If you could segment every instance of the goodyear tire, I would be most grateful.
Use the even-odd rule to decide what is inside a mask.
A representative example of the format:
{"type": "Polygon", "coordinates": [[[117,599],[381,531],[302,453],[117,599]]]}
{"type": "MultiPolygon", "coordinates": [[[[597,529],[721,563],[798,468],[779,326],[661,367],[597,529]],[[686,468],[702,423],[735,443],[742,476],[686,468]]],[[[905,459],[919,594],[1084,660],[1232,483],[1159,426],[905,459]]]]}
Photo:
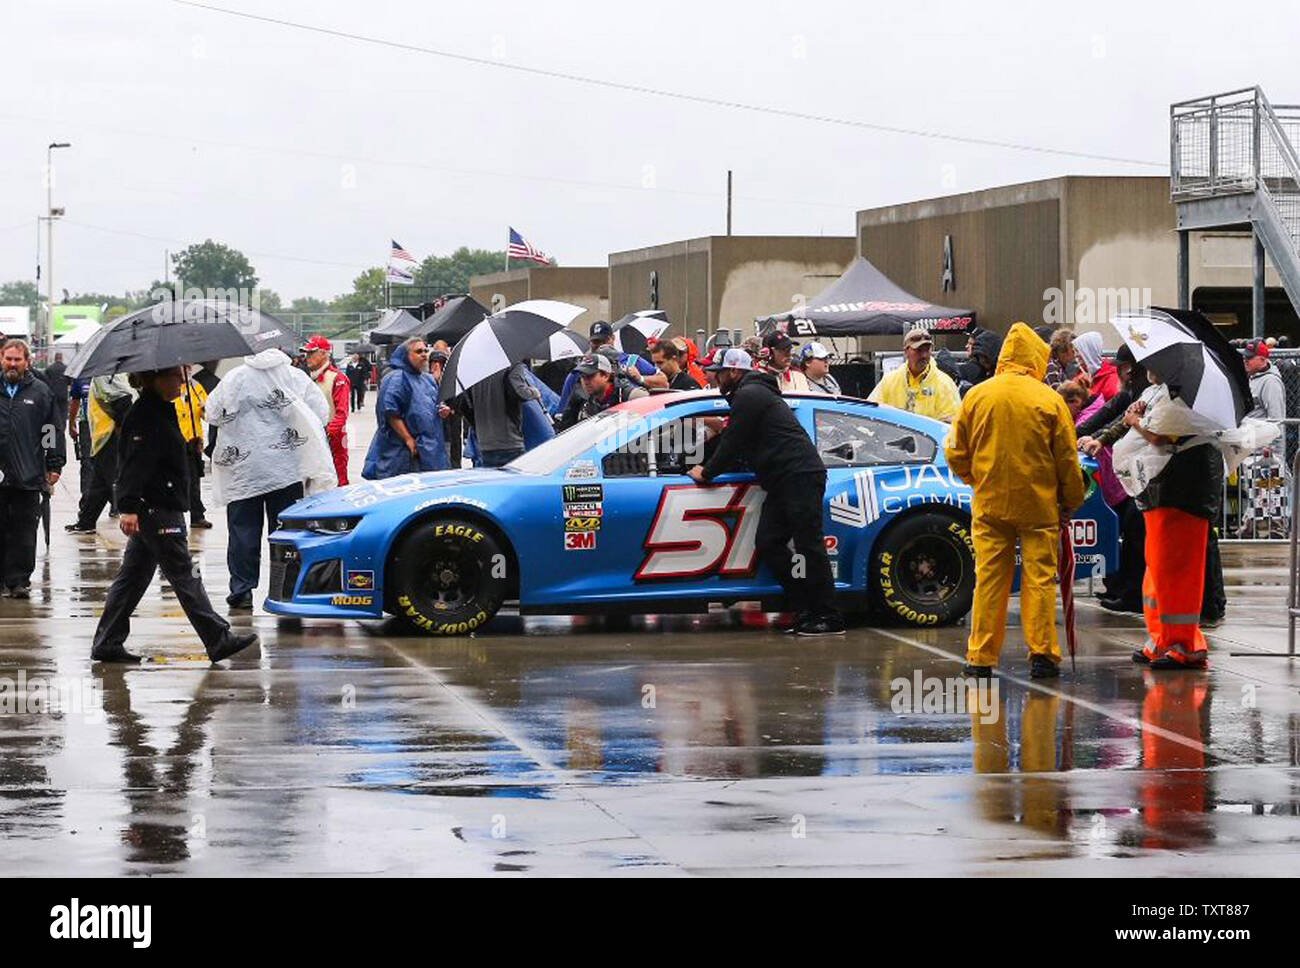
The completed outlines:
{"type": "Polygon", "coordinates": [[[507,556],[493,535],[471,520],[440,518],[421,523],[401,539],[389,565],[388,576],[393,610],[416,629],[430,635],[456,636],[469,634],[482,628],[495,615],[508,591],[507,556]]]}
{"type": "Polygon", "coordinates": [[[952,516],[938,513],[920,513],[903,519],[882,536],[873,550],[871,580],[876,606],[885,614],[912,625],[929,627],[957,621],[970,611],[975,581],[974,549],[968,525],[952,516]]]}

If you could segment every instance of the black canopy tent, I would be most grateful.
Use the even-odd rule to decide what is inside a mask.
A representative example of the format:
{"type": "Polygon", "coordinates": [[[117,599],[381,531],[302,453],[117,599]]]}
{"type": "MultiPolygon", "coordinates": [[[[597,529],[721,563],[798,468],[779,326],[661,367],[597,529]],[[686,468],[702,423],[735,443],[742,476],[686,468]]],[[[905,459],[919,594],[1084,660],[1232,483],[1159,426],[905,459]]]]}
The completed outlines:
{"type": "Polygon", "coordinates": [[[834,283],[801,308],[757,319],[760,335],[779,328],[797,337],[828,337],[882,335],[901,335],[918,325],[935,332],[965,332],[975,327],[975,311],[934,305],[903,290],[866,259],[859,256],[834,283]]]}
{"type": "Polygon", "coordinates": [[[378,326],[370,334],[371,341],[377,343],[396,343],[417,335],[429,341],[444,340],[450,345],[457,343],[478,323],[489,315],[488,311],[469,295],[448,296],[442,303],[427,303],[417,307],[390,309],[382,316],[378,326]]]}

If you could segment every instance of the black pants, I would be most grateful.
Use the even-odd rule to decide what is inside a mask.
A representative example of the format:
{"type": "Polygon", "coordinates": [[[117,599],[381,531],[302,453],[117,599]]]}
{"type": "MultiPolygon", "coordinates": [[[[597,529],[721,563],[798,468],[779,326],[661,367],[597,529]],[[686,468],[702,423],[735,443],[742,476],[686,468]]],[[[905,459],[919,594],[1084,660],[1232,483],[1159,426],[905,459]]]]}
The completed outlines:
{"type": "Polygon", "coordinates": [[[3,545],[2,557],[3,584],[7,589],[29,584],[35,566],[36,547],[42,495],[40,491],[0,486],[0,541],[3,545]]]}
{"type": "Polygon", "coordinates": [[[139,514],[140,531],[129,539],[119,571],[108,591],[104,609],[93,639],[93,649],[110,651],[124,646],[130,631],[130,617],[150,585],[157,570],[161,570],[209,654],[229,632],[229,623],[214,611],[188,549],[184,511],[149,511],[139,514]]]}
{"type": "Polygon", "coordinates": [[[264,517],[268,533],[275,530],[277,516],[303,496],[303,487],[299,482],[287,487],[250,498],[230,502],[227,506],[228,537],[227,560],[230,577],[230,593],[227,597],[228,603],[233,604],[251,594],[260,581],[260,555],[262,543],[262,523],[264,517]]]}
{"type": "Polygon", "coordinates": [[[187,443],[187,455],[190,462],[189,491],[190,518],[192,522],[198,522],[204,520],[206,509],[201,498],[201,484],[203,473],[203,457],[201,453],[195,451],[192,445],[187,443]]]}
{"type": "Polygon", "coordinates": [[[1211,522],[1208,533],[1204,587],[1201,611],[1203,617],[1216,620],[1224,615],[1227,602],[1219,547],[1214,523],[1211,522]]]}
{"type": "Polygon", "coordinates": [[[775,482],[764,482],[766,494],[755,536],[757,553],[785,589],[788,610],[818,618],[838,616],[834,600],[834,584],[823,535],[823,507],[826,476],[824,472],[795,474],[775,482]],[[788,546],[792,538],[796,553],[792,555],[788,546]]]}
{"type": "Polygon", "coordinates": [[[355,411],[363,408],[364,404],[366,388],[363,382],[358,381],[351,384],[351,410],[355,411]]]}
{"type": "Polygon", "coordinates": [[[1108,597],[1118,599],[1139,612],[1142,606],[1142,588],[1145,572],[1145,519],[1133,498],[1129,497],[1114,508],[1118,517],[1121,539],[1119,569],[1104,579],[1105,592],[1108,597]]]}
{"type": "MultiPolygon", "coordinates": [[[[117,474],[117,435],[113,434],[96,455],[89,457],[89,481],[83,469],[82,485],[83,490],[78,509],[78,526],[93,528],[105,506],[114,507],[113,487],[117,474]]],[[[88,453],[90,444],[88,437],[83,444],[88,453]]]]}

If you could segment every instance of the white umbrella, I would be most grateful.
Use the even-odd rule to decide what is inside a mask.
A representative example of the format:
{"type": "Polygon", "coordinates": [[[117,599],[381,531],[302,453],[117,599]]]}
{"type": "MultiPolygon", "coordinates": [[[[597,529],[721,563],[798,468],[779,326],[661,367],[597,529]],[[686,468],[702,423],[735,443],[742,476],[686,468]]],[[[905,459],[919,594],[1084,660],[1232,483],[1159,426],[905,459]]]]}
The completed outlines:
{"type": "Polygon", "coordinates": [[[1172,398],[1181,399],[1192,410],[1224,429],[1237,428],[1251,407],[1249,381],[1240,355],[1202,314],[1194,312],[1153,308],[1117,314],[1110,321],[1133,352],[1135,359],[1157,375],[1169,389],[1172,398]]]}
{"type": "Polygon", "coordinates": [[[444,369],[439,393],[441,401],[447,401],[465,392],[483,380],[529,358],[534,351],[551,336],[567,327],[585,309],[579,306],[551,300],[528,300],[511,306],[477,324],[455,347],[444,369]]]}
{"type": "Polygon", "coordinates": [[[661,310],[641,310],[624,316],[613,325],[615,347],[621,352],[645,355],[648,341],[659,339],[671,324],[665,312],[661,310]]]}

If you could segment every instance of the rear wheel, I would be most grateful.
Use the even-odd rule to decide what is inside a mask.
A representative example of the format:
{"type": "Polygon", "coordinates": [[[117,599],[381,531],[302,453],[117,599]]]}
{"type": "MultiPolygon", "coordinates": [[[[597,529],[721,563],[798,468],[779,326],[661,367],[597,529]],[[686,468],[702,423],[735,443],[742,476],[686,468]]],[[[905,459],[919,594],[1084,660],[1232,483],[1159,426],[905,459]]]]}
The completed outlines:
{"type": "Polygon", "coordinates": [[[441,518],[420,523],[401,539],[389,565],[387,578],[393,610],[415,628],[430,635],[452,636],[469,634],[483,627],[496,613],[508,593],[508,558],[493,535],[470,520],[441,518]]]}
{"type": "Polygon", "coordinates": [[[956,621],[970,611],[975,583],[975,567],[973,545],[968,526],[952,516],[934,513],[920,513],[900,520],[878,541],[872,556],[873,595],[878,607],[915,626],[935,626],[956,621]]]}

